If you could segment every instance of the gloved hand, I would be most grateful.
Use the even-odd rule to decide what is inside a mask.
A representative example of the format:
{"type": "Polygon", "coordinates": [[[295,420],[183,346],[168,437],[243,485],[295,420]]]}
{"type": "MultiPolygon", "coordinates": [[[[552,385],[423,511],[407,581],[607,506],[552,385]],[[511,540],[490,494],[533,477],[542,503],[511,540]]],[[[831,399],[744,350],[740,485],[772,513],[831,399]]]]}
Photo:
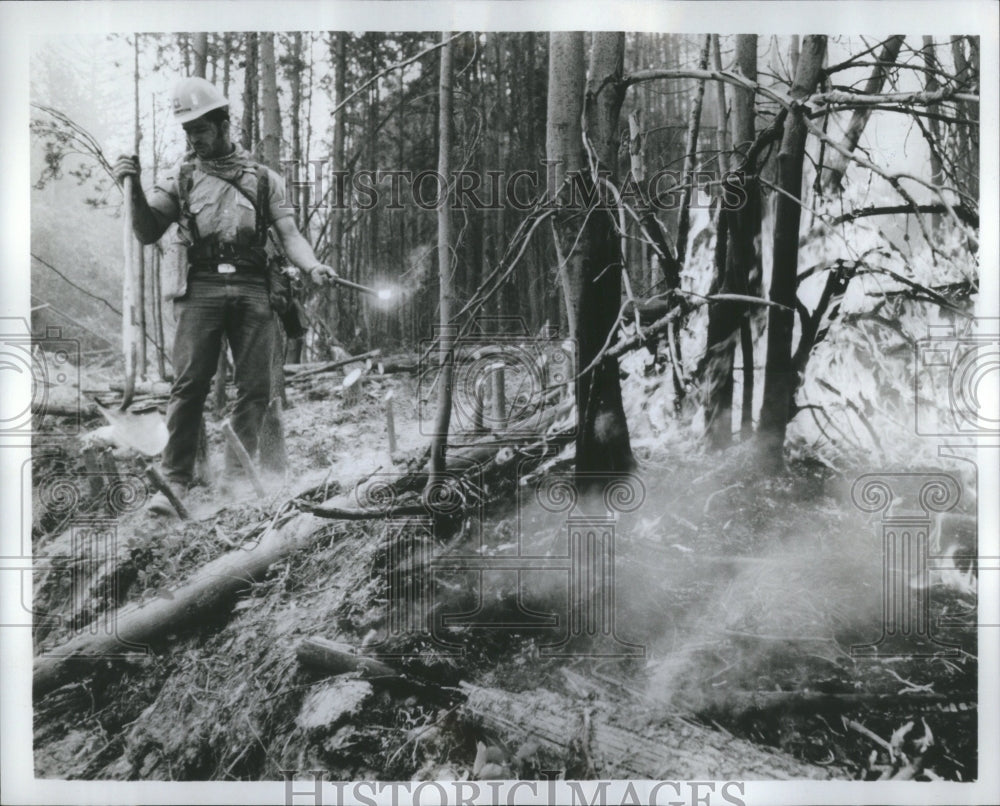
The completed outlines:
{"type": "Polygon", "coordinates": [[[120,185],[122,185],[126,177],[131,176],[138,178],[140,174],[140,167],[138,157],[134,155],[130,156],[121,155],[112,166],[112,174],[116,182],[120,185]]]}
{"type": "Polygon", "coordinates": [[[308,271],[310,277],[317,285],[325,285],[333,281],[337,276],[336,271],[327,264],[318,263],[312,267],[308,271]]]}

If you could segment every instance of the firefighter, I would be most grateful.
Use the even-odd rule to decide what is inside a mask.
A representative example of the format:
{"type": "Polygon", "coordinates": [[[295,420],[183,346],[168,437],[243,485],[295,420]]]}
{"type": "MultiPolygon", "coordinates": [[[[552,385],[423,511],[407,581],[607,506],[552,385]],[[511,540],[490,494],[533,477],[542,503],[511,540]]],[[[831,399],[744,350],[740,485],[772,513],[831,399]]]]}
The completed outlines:
{"type": "MultiPolygon", "coordinates": [[[[276,333],[269,292],[267,233],[274,232],[287,259],[321,285],[337,277],[334,269],[320,262],[294,223],[293,206],[286,204],[282,177],[254,161],[230,140],[229,102],[215,86],[203,78],[187,77],[178,83],[173,94],[173,116],[185,131],[190,151],[174,170],[161,179],[147,196],[139,182],[140,168],[137,156],[120,156],[112,168],[117,182],[134,176],[127,204],[131,205],[134,234],[143,245],[155,242],[176,222],[187,254],[163,280],[164,300],[172,300],[176,327],[172,357],[174,376],[167,411],[168,441],[162,456],[163,473],[180,498],[192,484],[203,408],[216,369],[223,333],[232,349],[237,390],[231,422],[234,430],[251,457],[257,448],[258,436],[270,394],[270,368],[276,333]]],[[[165,494],[158,492],[149,503],[150,512],[167,515],[174,512],[165,494]]],[[[224,481],[239,476],[236,459],[227,449],[224,481]]]]}

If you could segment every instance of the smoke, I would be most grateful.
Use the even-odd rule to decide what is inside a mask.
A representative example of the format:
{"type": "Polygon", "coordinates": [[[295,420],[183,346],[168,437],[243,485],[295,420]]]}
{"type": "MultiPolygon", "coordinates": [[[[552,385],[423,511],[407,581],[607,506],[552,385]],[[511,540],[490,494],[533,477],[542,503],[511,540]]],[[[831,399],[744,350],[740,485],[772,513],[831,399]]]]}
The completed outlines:
{"type": "Polygon", "coordinates": [[[422,288],[428,276],[434,267],[435,247],[431,244],[420,244],[409,250],[406,257],[404,270],[390,285],[398,294],[401,299],[410,299],[422,288]]]}

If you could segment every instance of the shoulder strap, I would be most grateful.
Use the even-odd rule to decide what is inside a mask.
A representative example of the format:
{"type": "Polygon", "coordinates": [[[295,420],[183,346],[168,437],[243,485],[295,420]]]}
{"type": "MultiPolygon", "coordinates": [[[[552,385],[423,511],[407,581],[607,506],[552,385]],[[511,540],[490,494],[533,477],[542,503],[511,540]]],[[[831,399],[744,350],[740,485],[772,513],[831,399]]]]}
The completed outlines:
{"type": "Polygon", "coordinates": [[[190,211],[189,199],[191,189],[193,185],[193,173],[196,166],[191,162],[184,162],[180,167],[178,178],[178,188],[180,207],[180,218],[186,222],[192,240],[196,242],[200,239],[195,218],[190,211]]]}
{"type": "Polygon", "coordinates": [[[262,165],[257,165],[257,199],[255,207],[256,213],[256,226],[258,246],[264,246],[267,241],[270,224],[270,186],[269,173],[266,167],[262,165]]]}

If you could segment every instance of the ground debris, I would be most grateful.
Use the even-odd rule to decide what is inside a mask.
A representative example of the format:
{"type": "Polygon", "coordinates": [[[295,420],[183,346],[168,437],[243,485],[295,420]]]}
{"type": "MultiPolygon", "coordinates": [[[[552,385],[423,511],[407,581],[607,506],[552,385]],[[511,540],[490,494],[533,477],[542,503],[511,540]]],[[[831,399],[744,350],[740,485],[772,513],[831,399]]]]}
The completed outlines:
{"type": "Polygon", "coordinates": [[[319,684],[308,694],[301,707],[295,721],[300,728],[307,731],[324,731],[334,728],[343,720],[356,714],[363,704],[373,693],[373,687],[366,681],[343,677],[319,684]]]}

